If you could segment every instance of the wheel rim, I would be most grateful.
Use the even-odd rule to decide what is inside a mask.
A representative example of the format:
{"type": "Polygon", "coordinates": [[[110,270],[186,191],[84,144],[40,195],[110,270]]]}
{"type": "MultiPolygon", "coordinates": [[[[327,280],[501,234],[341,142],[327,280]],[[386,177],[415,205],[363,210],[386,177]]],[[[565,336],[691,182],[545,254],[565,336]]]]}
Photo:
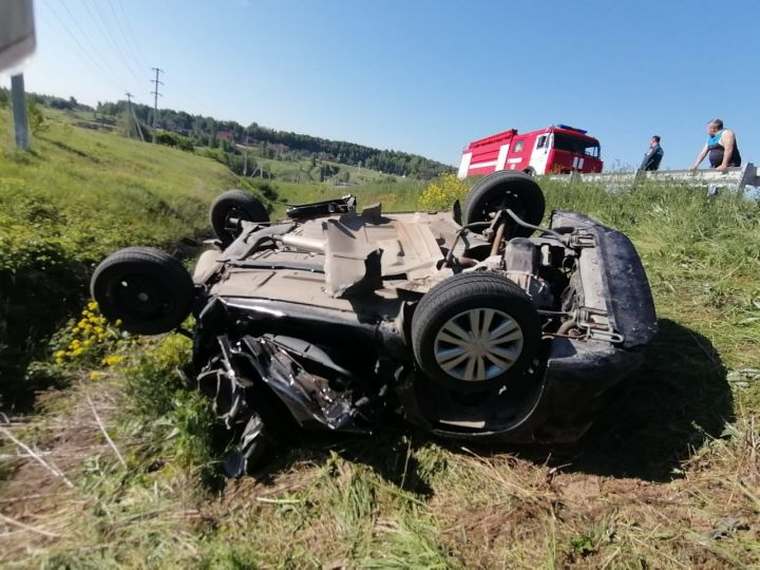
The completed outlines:
{"type": "Polygon", "coordinates": [[[522,352],[524,339],[522,330],[516,320],[506,313],[497,309],[477,308],[462,312],[447,321],[441,328],[436,336],[434,344],[434,353],[437,364],[445,373],[459,380],[470,382],[486,381],[502,375],[514,365],[522,352]]]}

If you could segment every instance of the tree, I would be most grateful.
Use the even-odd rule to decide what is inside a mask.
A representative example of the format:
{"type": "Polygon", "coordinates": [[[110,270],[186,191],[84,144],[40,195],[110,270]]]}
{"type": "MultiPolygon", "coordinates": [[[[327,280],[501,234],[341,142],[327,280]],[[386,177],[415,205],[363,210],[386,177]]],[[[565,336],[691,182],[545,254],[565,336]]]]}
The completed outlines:
{"type": "MultiPolygon", "coordinates": [[[[298,160],[309,159],[313,168],[319,165],[319,161],[328,161],[374,169],[392,175],[429,179],[454,170],[450,167],[427,158],[390,149],[383,150],[343,141],[336,141],[297,133],[266,128],[254,122],[245,127],[234,121],[218,121],[213,118],[163,108],[157,120],[157,127],[191,137],[195,145],[221,149],[225,152],[235,152],[232,143],[244,141],[249,145],[257,148],[259,155],[265,158],[276,158],[286,160],[298,160]],[[220,141],[217,133],[231,133],[230,141],[220,141]]],[[[99,103],[98,112],[116,117],[126,111],[127,101],[119,101],[115,103],[99,103]]],[[[152,125],[152,107],[134,102],[133,107],[136,115],[143,124],[152,125]]],[[[67,106],[71,101],[62,100],[67,106]]]]}

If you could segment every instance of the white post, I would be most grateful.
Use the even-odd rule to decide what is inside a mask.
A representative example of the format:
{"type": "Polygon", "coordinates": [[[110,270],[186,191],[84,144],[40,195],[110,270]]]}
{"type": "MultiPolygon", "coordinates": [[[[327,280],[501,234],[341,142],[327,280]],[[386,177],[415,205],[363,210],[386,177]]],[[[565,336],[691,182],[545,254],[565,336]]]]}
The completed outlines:
{"type": "Polygon", "coordinates": [[[23,74],[19,74],[11,76],[11,93],[15,132],[15,139],[17,148],[24,150],[29,150],[29,139],[27,113],[24,86],[24,81],[23,74]]]}

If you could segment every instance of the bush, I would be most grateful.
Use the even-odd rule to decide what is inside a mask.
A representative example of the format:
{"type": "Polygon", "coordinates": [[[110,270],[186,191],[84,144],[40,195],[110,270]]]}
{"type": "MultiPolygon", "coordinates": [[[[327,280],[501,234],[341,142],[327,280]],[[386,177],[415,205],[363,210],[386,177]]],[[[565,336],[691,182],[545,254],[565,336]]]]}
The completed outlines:
{"type": "Polygon", "coordinates": [[[250,183],[250,185],[267,200],[273,202],[279,200],[279,194],[274,186],[270,182],[262,180],[256,180],[250,183]]]}
{"type": "Polygon", "coordinates": [[[160,130],[162,131],[156,131],[155,136],[155,143],[163,145],[173,147],[192,152],[194,149],[193,141],[188,137],[167,131],[160,130]]]}
{"type": "Polygon", "coordinates": [[[35,135],[47,129],[48,125],[46,124],[44,115],[40,109],[35,99],[30,98],[27,103],[27,109],[29,125],[32,133],[35,135]]]}
{"type": "Polygon", "coordinates": [[[428,184],[422,193],[419,200],[419,204],[422,209],[432,210],[447,209],[451,207],[455,201],[463,199],[469,189],[465,183],[457,178],[455,174],[446,172],[428,184]]]}

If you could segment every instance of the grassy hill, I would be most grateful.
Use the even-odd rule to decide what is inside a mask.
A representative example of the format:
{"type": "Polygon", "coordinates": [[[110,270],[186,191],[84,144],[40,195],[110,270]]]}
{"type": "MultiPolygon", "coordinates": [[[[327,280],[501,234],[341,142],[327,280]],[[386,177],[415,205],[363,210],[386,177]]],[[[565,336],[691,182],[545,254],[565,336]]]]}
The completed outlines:
{"type": "Polygon", "coordinates": [[[236,179],[223,165],[170,148],[146,145],[115,135],[73,127],[61,113],[48,114],[44,130],[34,137],[33,151],[26,153],[12,151],[9,110],[0,109],[0,296],[0,368],[0,386],[6,387],[24,373],[24,365],[37,350],[27,339],[44,339],[72,310],[83,302],[88,275],[94,264],[115,249],[130,244],[160,245],[170,247],[184,237],[191,237],[207,230],[207,206],[216,194],[235,184],[236,179]]]}
{"type": "MultiPolygon", "coordinates": [[[[223,482],[217,477],[220,452],[208,431],[209,413],[202,399],[183,390],[174,370],[187,358],[189,342],[178,334],[150,340],[109,337],[88,354],[47,365],[69,388],[42,398],[38,415],[18,419],[5,429],[44,454],[43,459],[64,473],[68,481],[28,459],[0,461],[0,563],[42,567],[359,568],[715,568],[760,566],[760,342],[760,206],[730,192],[710,200],[702,191],[687,187],[648,187],[611,194],[595,187],[544,184],[548,207],[578,209],[628,233],[641,254],[656,298],[660,332],[646,354],[646,364],[622,389],[578,447],[571,449],[493,449],[447,444],[394,424],[371,439],[298,436],[298,448],[284,452],[255,478],[223,482]]],[[[216,191],[236,182],[216,163],[190,154],[138,144],[112,135],[86,132],[55,121],[29,158],[9,153],[0,159],[0,205],[14,210],[0,223],[4,255],[17,267],[35,267],[34,279],[53,283],[122,243],[170,243],[205,230],[205,206],[216,191]]],[[[379,199],[395,210],[417,206],[421,184],[376,180],[355,189],[364,204],[379,199]]],[[[280,212],[286,204],[339,195],[346,190],[330,184],[275,181],[268,187],[260,186],[280,212]]],[[[74,339],[76,325],[64,327],[53,340],[53,351],[74,339]]],[[[2,458],[18,450],[2,435],[2,458]]],[[[97,314],[86,308],[81,323],[97,323],[97,314]]]]}

